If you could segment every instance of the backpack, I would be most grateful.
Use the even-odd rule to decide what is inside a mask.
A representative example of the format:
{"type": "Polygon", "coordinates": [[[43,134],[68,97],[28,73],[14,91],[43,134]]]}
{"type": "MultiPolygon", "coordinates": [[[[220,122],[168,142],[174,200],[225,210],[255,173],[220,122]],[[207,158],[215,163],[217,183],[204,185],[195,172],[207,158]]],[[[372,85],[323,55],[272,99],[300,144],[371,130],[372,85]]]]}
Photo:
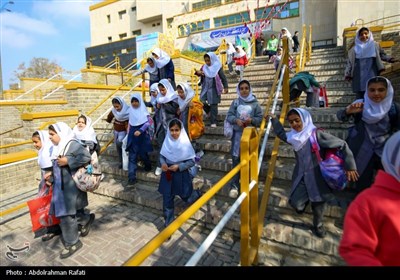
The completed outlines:
{"type": "MultiPolygon", "coordinates": [[[[80,167],[76,172],[71,175],[78,189],[85,192],[91,192],[95,191],[99,187],[102,177],[101,167],[98,160],[98,156],[95,150],[91,155],[91,159],[90,163],[85,166],[80,167]]],[[[72,141],[76,141],[77,140],[70,140],[68,144],[72,141]]],[[[89,150],[87,146],[84,146],[85,148],[89,150]]],[[[82,144],[81,142],[77,141],[79,143],[82,144]]]]}
{"type": "Polygon", "coordinates": [[[317,139],[316,134],[316,130],[314,130],[311,135],[310,139],[312,146],[312,151],[317,157],[322,175],[329,187],[334,190],[343,190],[347,185],[347,178],[346,173],[344,167],[344,157],[339,148],[328,149],[326,150],[324,159],[322,159],[319,152],[320,148],[317,139]]]}
{"type": "MultiPolygon", "coordinates": [[[[228,138],[232,138],[233,132],[233,126],[229,121],[228,123],[227,116],[226,117],[224,121],[224,136],[228,138]]],[[[238,105],[238,99],[237,99],[233,101],[234,103],[235,111],[238,105]]]]}
{"type": "Polygon", "coordinates": [[[205,130],[205,126],[203,120],[203,103],[202,103],[198,100],[192,100],[193,107],[189,108],[188,115],[188,133],[189,137],[191,140],[195,140],[199,138],[203,135],[205,130]]]}

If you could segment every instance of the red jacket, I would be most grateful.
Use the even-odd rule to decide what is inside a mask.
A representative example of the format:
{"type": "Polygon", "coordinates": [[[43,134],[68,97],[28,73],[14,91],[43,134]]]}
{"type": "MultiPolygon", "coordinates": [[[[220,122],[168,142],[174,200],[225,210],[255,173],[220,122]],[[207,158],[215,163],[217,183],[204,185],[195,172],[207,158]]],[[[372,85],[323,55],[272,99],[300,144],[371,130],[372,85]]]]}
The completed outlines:
{"type": "Polygon", "coordinates": [[[380,170],[375,179],[375,183],[369,188],[360,193],[354,201],[350,205],[347,211],[345,218],[343,234],[339,248],[339,252],[348,265],[355,266],[400,266],[400,182],[395,178],[384,171],[380,170]]]}
{"type": "Polygon", "coordinates": [[[235,57],[233,59],[235,60],[235,64],[238,65],[245,65],[243,66],[247,65],[248,61],[248,60],[246,55],[243,56],[239,58],[235,57]]]}

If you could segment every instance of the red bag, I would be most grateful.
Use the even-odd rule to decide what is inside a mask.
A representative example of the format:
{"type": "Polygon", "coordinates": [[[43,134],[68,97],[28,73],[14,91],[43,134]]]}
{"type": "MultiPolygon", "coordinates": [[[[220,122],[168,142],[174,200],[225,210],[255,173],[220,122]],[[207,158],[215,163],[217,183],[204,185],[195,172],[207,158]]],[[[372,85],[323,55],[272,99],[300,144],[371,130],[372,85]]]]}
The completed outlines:
{"type": "Polygon", "coordinates": [[[50,226],[59,224],[60,220],[53,215],[49,215],[49,211],[52,197],[52,188],[50,188],[49,194],[42,196],[38,197],[34,199],[27,201],[30,213],[32,225],[32,231],[34,232],[44,227],[48,227],[50,226]]]}
{"type": "Polygon", "coordinates": [[[324,85],[320,87],[319,98],[319,102],[320,106],[318,107],[329,107],[327,93],[326,89],[326,85],[324,85]]]}

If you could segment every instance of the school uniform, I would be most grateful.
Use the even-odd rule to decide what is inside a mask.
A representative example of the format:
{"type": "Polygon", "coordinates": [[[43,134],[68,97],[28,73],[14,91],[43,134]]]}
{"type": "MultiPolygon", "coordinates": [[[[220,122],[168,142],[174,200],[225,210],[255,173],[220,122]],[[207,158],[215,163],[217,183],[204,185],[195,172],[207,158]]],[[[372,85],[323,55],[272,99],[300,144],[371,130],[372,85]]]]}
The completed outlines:
{"type": "Polygon", "coordinates": [[[160,179],[158,191],[163,195],[163,213],[165,221],[164,225],[167,226],[174,220],[174,198],[177,194],[183,200],[190,204],[194,202],[199,196],[199,192],[193,190],[192,179],[189,169],[195,165],[195,152],[192,146],[184,128],[182,124],[181,131],[178,139],[173,139],[170,133],[169,128],[160,153],[160,165],[166,164],[170,166],[175,164],[179,164],[179,168],[176,172],[169,171],[165,172],[163,171],[160,179]]]}
{"type": "Polygon", "coordinates": [[[74,245],[79,241],[78,224],[85,225],[90,219],[90,215],[77,210],[83,210],[88,204],[87,193],[78,189],[71,175],[79,168],[90,162],[91,158],[89,151],[81,145],[78,141],[72,140],[74,135],[71,129],[68,125],[62,122],[59,122],[53,125],[60,138],[60,142],[57,146],[53,146],[52,157],[54,158],[53,163],[53,174],[54,178],[52,199],[49,213],[59,218],[62,234],[66,247],[74,245]],[[57,161],[57,156],[64,156],[68,158],[68,166],[58,166],[57,161]]]}
{"type": "Polygon", "coordinates": [[[201,86],[200,99],[204,106],[204,110],[207,114],[210,113],[210,120],[211,124],[217,124],[218,105],[221,101],[221,95],[224,88],[228,88],[228,84],[223,70],[222,65],[218,57],[212,51],[206,54],[208,54],[210,58],[211,64],[210,66],[204,64],[201,69],[204,73],[204,76],[201,76],[201,86]]]}
{"type": "MultiPolygon", "coordinates": [[[[38,130],[39,137],[42,145],[38,153],[38,163],[40,167],[41,176],[41,180],[38,187],[38,196],[48,195],[51,187],[47,186],[44,177],[45,173],[52,172],[53,168],[53,164],[51,159],[51,155],[53,144],[49,138],[49,134],[47,130],[38,130]]],[[[54,226],[49,226],[42,230],[35,231],[35,238],[47,234],[59,235],[61,232],[59,225],[52,225],[54,226]]]]}
{"type": "Polygon", "coordinates": [[[169,79],[170,82],[174,90],[176,90],[175,76],[174,73],[174,64],[171,58],[167,53],[162,50],[158,48],[157,48],[152,51],[160,58],[156,59],[155,60],[158,71],[159,80],[165,79],[169,79]]]}
{"type": "Polygon", "coordinates": [[[160,75],[159,70],[157,67],[156,60],[152,57],[148,58],[151,59],[153,62],[154,67],[149,67],[151,66],[147,63],[144,68],[134,74],[135,77],[144,73],[148,73],[149,75],[149,84],[150,88],[153,84],[158,83],[159,79],[160,81],[160,75]]]}
{"type": "MultiPolygon", "coordinates": [[[[238,84],[236,89],[238,97],[237,99],[233,100],[228,111],[227,116],[227,121],[233,125],[233,134],[231,140],[232,167],[233,168],[240,163],[240,142],[244,129],[236,124],[237,119],[245,120],[251,117],[251,125],[256,127],[260,125],[262,121],[263,117],[262,110],[258,102],[257,98],[253,95],[251,86],[250,89],[250,93],[245,99],[240,95],[239,84],[238,84]]],[[[231,188],[239,189],[239,179],[240,175],[236,174],[233,178],[231,182],[231,188]]]]}
{"type": "Polygon", "coordinates": [[[359,29],[356,34],[355,41],[355,46],[348,51],[348,58],[345,70],[345,77],[352,77],[352,90],[356,95],[356,99],[362,99],[366,88],[367,81],[371,78],[379,75],[379,73],[385,69],[382,60],[389,61],[391,57],[387,57],[381,48],[378,42],[375,42],[371,31],[369,29],[369,37],[366,42],[362,42],[359,38],[359,29]]]}
{"type": "Polygon", "coordinates": [[[170,120],[177,117],[177,111],[179,107],[178,101],[178,97],[170,82],[166,79],[162,79],[159,83],[163,84],[167,91],[166,96],[162,96],[160,93],[157,97],[157,104],[160,104],[159,113],[159,120],[160,121],[156,122],[155,135],[156,140],[160,148],[162,146],[168,129],[168,124],[170,120]]]}
{"type": "Polygon", "coordinates": [[[128,176],[129,182],[133,183],[136,182],[136,177],[138,155],[144,161],[145,167],[144,166],[145,171],[151,171],[151,163],[148,154],[150,152],[153,150],[147,130],[150,125],[148,119],[150,117],[146,107],[142,99],[141,94],[137,93],[131,94],[131,102],[133,98],[139,100],[139,108],[135,108],[131,107],[129,113],[129,128],[127,145],[126,149],[129,153],[128,176]],[[137,131],[141,132],[139,136],[136,136],[133,134],[137,131]]]}
{"type": "Polygon", "coordinates": [[[73,129],[74,137],[79,140],[85,145],[88,147],[91,154],[95,151],[99,154],[100,150],[100,147],[97,140],[96,135],[96,134],[92,125],[92,121],[91,118],[85,115],[86,121],[86,126],[81,130],[79,130],[78,125],[75,125],[73,129]]]}
{"type": "MultiPolygon", "coordinates": [[[[294,149],[296,160],[296,164],[293,171],[291,189],[289,199],[289,204],[299,213],[303,212],[310,201],[314,217],[313,224],[315,229],[320,229],[322,235],[323,220],[323,216],[325,208],[325,202],[332,199],[333,195],[322,175],[316,155],[312,151],[312,146],[309,139],[316,128],[313,123],[310,113],[306,109],[295,108],[299,114],[303,123],[303,127],[302,131],[298,132],[293,129],[287,133],[277,118],[272,118],[272,124],[275,134],[283,141],[292,145],[294,149]]],[[[319,152],[323,155],[324,149],[339,148],[344,155],[345,167],[346,170],[356,170],[356,165],[351,151],[346,142],[321,130],[317,130],[316,133],[318,145],[323,149],[319,152]]]]}
{"type": "Polygon", "coordinates": [[[392,134],[400,129],[400,108],[399,104],[393,102],[394,91],[390,81],[386,79],[388,84],[387,94],[385,99],[378,103],[373,102],[368,96],[368,89],[364,95],[364,99],[358,99],[352,103],[364,102],[363,111],[356,114],[346,115],[346,109],[339,110],[336,117],[343,122],[349,121],[350,117],[354,117],[354,126],[349,129],[349,133],[346,140],[355,157],[358,172],[360,176],[358,181],[355,184],[358,192],[368,187],[372,184],[375,170],[383,169],[381,162],[381,157],[383,148],[386,141],[392,134]]]}
{"type": "Polygon", "coordinates": [[[114,144],[115,142],[118,157],[119,167],[122,168],[122,142],[127,134],[127,130],[129,117],[129,110],[130,106],[127,104],[125,102],[122,98],[117,96],[112,100],[116,99],[121,106],[121,110],[119,112],[113,107],[106,120],[109,124],[114,119],[113,127],[114,129],[114,144]]]}

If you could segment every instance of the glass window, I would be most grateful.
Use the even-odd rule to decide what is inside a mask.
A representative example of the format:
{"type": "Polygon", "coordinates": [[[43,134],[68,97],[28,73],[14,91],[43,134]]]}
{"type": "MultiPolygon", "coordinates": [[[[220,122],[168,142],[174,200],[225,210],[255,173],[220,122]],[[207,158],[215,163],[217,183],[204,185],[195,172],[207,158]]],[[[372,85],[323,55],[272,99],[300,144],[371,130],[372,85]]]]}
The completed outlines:
{"type": "Polygon", "coordinates": [[[110,15],[107,15],[107,23],[111,23],[111,19],[110,15]]]}
{"type": "Polygon", "coordinates": [[[282,18],[280,19],[287,18],[297,16],[299,16],[299,1],[294,1],[289,3],[288,3],[282,11],[278,14],[277,13],[277,12],[280,8],[283,5],[277,5],[275,9],[271,12],[271,9],[273,9],[273,5],[270,6],[272,7],[268,7],[264,13],[263,15],[264,8],[260,8],[255,10],[256,20],[264,19],[269,18],[282,18]]]}
{"type": "Polygon", "coordinates": [[[136,31],[132,31],[132,36],[135,36],[133,37],[141,35],[141,30],[134,30],[136,31]]]}
{"type": "Polygon", "coordinates": [[[192,11],[196,11],[211,7],[216,6],[220,4],[221,4],[221,0],[205,0],[200,2],[194,3],[192,5],[192,11]]]}
{"type": "Polygon", "coordinates": [[[122,10],[124,11],[120,11],[118,12],[119,16],[119,19],[122,20],[123,19],[123,15],[127,14],[126,13],[126,10],[122,10]]]}

